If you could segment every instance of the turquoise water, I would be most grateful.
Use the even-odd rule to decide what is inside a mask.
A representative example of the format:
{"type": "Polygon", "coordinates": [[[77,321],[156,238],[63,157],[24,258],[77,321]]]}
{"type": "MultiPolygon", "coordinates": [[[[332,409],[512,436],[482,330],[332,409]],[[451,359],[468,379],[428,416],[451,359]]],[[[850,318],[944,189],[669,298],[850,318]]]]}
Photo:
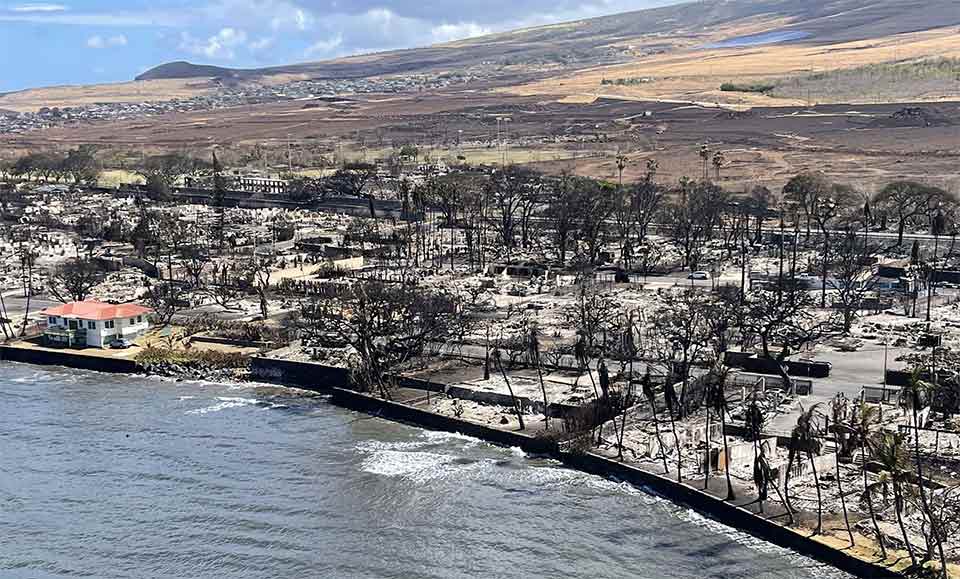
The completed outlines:
{"type": "Polygon", "coordinates": [[[362,416],[280,388],[167,381],[0,363],[0,578],[290,578],[295,577],[400,578],[588,577],[593,578],[725,577],[776,578],[845,577],[838,571],[735,531],[639,489],[566,469],[555,463],[460,436],[436,433],[362,416]]]}

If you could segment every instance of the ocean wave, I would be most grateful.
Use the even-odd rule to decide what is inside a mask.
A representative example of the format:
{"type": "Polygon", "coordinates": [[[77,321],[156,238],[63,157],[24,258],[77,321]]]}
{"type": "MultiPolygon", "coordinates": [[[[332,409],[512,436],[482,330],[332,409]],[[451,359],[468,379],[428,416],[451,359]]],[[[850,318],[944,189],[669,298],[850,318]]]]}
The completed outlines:
{"type": "Polygon", "coordinates": [[[250,398],[230,397],[217,397],[218,403],[207,407],[187,411],[186,414],[197,415],[204,415],[210,413],[217,412],[231,408],[236,408],[260,404],[259,400],[250,398]]]}
{"type": "Polygon", "coordinates": [[[424,452],[410,452],[394,450],[379,450],[365,458],[361,466],[361,471],[383,476],[408,479],[413,482],[422,484],[446,477],[456,468],[453,464],[456,458],[452,455],[424,452]]]}
{"type": "MultiPolygon", "coordinates": [[[[774,544],[745,532],[736,529],[691,509],[669,504],[673,506],[673,515],[683,522],[709,530],[711,534],[720,535],[749,549],[767,555],[771,555],[788,560],[796,566],[805,568],[816,577],[821,577],[825,579],[845,579],[851,576],[836,568],[823,564],[818,563],[794,551],[774,544]]],[[[669,502],[665,499],[658,498],[658,501],[669,502]]]]}
{"type": "Polygon", "coordinates": [[[421,437],[427,440],[431,443],[437,444],[450,441],[461,441],[465,443],[464,448],[472,448],[484,442],[480,439],[459,433],[426,430],[421,433],[421,437]]]}

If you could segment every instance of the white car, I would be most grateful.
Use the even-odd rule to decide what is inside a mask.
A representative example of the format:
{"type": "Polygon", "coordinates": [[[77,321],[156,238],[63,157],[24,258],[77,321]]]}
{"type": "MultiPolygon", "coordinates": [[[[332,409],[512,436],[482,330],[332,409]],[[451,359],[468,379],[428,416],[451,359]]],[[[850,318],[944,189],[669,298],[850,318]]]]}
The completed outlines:
{"type": "Polygon", "coordinates": [[[711,278],[710,273],[705,271],[696,271],[689,274],[687,279],[694,280],[710,280],[711,278]]]}

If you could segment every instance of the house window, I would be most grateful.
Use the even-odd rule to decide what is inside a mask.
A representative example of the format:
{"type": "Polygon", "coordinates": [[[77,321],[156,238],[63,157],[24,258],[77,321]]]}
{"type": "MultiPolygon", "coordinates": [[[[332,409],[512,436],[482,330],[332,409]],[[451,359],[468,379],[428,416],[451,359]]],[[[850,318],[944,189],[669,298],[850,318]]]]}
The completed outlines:
{"type": "Polygon", "coordinates": [[[136,322],[135,318],[130,318],[129,323],[131,324],[129,325],[134,325],[136,322]]]}
{"type": "Polygon", "coordinates": [[[55,317],[49,317],[48,320],[48,324],[51,325],[56,325],[57,323],[57,318],[55,317]]]}
{"type": "Polygon", "coordinates": [[[87,328],[90,330],[95,330],[97,326],[95,321],[88,321],[87,324],[87,328]]]}
{"type": "Polygon", "coordinates": [[[137,316],[136,321],[137,319],[137,323],[142,323],[142,316],[137,316]]]}
{"type": "Polygon", "coordinates": [[[104,322],[104,327],[107,329],[112,329],[115,327],[115,323],[113,320],[109,320],[104,322]]]}

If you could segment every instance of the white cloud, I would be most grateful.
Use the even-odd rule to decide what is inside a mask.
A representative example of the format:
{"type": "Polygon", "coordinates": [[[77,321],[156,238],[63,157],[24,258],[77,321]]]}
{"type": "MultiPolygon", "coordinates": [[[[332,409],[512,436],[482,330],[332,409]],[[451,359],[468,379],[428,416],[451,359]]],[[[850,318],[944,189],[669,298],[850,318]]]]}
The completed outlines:
{"type": "Polygon", "coordinates": [[[432,41],[436,43],[440,43],[486,35],[492,33],[492,30],[473,22],[450,24],[443,24],[434,27],[431,31],[432,41]]]}
{"type": "Polygon", "coordinates": [[[28,4],[24,4],[16,5],[10,8],[11,11],[19,13],[45,13],[66,11],[68,8],[64,5],[60,4],[38,3],[32,3],[28,4]]]}
{"type": "Polygon", "coordinates": [[[200,56],[204,56],[210,59],[231,60],[236,57],[236,49],[244,45],[247,40],[247,33],[243,30],[230,27],[224,27],[216,34],[204,40],[195,38],[187,32],[182,32],[179,49],[200,56]]]}
{"type": "Polygon", "coordinates": [[[111,47],[120,47],[128,45],[128,39],[124,34],[112,35],[114,36],[104,37],[100,35],[95,35],[88,38],[86,42],[87,47],[95,49],[99,49],[111,47]]]}
{"type": "Polygon", "coordinates": [[[334,37],[316,42],[307,48],[304,53],[304,56],[309,58],[318,56],[325,57],[330,57],[338,55],[338,50],[343,46],[343,34],[339,34],[334,37]]]}
{"type": "Polygon", "coordinates": [[[273,46],[275,40],[271,37],[261,37],[254,41],[249,44],[248,47],[252,52],[259,52],[267,49],[273,46]]]}

